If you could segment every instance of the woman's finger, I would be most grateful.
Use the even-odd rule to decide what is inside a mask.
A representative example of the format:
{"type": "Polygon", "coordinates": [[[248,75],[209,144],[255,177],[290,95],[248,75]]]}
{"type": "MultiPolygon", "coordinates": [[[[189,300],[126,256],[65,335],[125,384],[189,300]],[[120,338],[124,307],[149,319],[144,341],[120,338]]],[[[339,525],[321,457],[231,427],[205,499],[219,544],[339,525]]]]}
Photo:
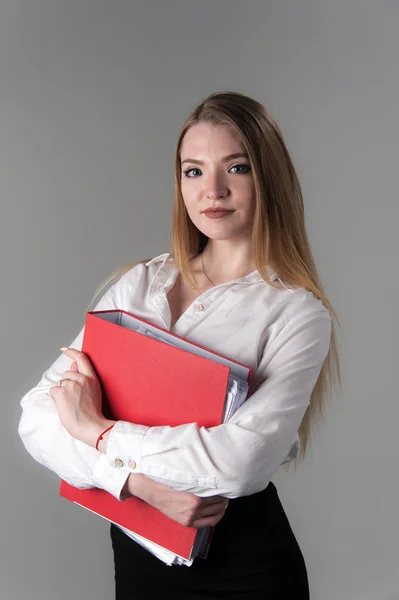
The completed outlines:
{"type": "Polygon", "coordinates": [[[214,516],[196,519],[191,526],[195,528],[212,527],[216,525],[223,517],[225,513],[223,511],[214,516]]]}
{"type": "Polygon", "coordinates": [[[73,361],[70,368],[71,371],[78,372],[78,367],[76,361],[73,361]]]}
{"type": "Polygon", "coordinates": [[[90,361],[86,354],[78,350],[71,348],[61,348],[61,349],[65,355],[75,361],[78,367],[78,371],[82,374],[91,377],[95,376],[95,373],[90,361]]]}
{"type": "Polygon", "coordinates": [[[63,372],[61,378],[60,376],[60,380],[70,380],[75,381],[81,383],[83,383],[84,379],[84,375],[83,377],[82,374],[77,371],[72,371],[68,370],[63,372]]]}
{"type": "Polygon", "coordinates": [[[61,376],[59,381],[53,386],[49,389],[49,395],[55,400],[54,396],[58,398],[58,390],[68,384],[68,381],[64,381],[60,386],[60,381],[65,380],[70,380],[75,382],[82,383],[82,376],[79,372],[69,371],[65,371],[61,376]]]}
{"type": "Polygon", "coordinates": [[[218,503],[204,506],[199,512],[198,516],[199,520],[201,518],[213,516],[225,511],[226,509],[226,502],[220,502],[218,503]]]}
{"type": "Polygon", "coordinates": [[[204,506],[205,505],[209,504],[209,505],[213,504],[217,504],[221,502],[224,503],[228,503],[228,499],[225,498],[225,497],[218,495],[214,496],[211,496],[202,498],[202,502],[204,506]]]}

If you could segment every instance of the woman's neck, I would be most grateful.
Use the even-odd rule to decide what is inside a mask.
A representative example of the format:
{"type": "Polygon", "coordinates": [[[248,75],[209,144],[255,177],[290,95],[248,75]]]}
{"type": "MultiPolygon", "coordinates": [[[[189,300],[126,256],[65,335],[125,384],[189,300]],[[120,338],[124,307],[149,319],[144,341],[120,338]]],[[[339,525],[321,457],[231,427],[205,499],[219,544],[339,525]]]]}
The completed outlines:
{"type": "Polygon", "coordinates": [[[195,259],[195,264],[196,270],[200,270],[204,272],[205,276],[216,285],[242,277],[256,270],[256,266],[253,260],[252,253],[252,247],[250,243],[245,245],[235,246],[218,240],[217,242],[210,240],[207,245],[202,254],[195,259]]]}

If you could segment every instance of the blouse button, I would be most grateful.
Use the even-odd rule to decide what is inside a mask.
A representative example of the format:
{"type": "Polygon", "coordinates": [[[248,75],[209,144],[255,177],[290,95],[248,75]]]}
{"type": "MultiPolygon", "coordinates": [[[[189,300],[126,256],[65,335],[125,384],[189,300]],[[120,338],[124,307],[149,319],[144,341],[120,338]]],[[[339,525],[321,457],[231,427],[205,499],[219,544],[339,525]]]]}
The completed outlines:
{"type": "Polygon", "coordinates": [[[116,460],[115,458],[114,465],[115,467],[119,468],[123,466],[123,461],[121,459],[117,458],[116,460]]]}
{"type": "Polygon", "coordinates": [[[129,461],[128,465],[133,471],[136,467],[137,466],[135,461],[131,460],[132,461],[129,461]]]}
{"type": "Polygon", "coordinates": [[[196,311],[201,312],[203,309],[203,305],[201,304],[196,304],[195,309],[196,307],[196,311]]]}

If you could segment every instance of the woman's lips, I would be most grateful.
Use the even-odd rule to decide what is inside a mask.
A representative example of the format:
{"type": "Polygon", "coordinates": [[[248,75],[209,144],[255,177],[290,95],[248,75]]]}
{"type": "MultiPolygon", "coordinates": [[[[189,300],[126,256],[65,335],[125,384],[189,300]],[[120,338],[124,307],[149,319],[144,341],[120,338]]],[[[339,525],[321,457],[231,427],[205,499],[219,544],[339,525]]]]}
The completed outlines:
{"type": "Polygon", "coordinates": [[[207,217],[212,219],[221,218],[234,212],[233,210],[223,210],[221,209],[216,211],[212,209],[210,210],[204,211],[204,213],[207,217]]]}

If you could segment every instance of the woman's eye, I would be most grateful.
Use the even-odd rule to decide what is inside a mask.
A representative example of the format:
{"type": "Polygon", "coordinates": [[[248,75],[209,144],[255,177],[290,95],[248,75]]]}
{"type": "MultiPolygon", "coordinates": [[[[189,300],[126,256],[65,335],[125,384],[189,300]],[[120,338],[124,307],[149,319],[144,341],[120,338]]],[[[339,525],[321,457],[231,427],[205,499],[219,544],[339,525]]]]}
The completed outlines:
{"type": "Polygon", "coordinates": [[[233,169],[238,168],[242,168],[243,166],[244,170],[240,172],[242,173],[248,173],[246,172],[250,171],[250,166],[246,164],[237,164],[239,165],[234,165],[230,168],[233,169]]]}
{"type": "Polygon", "coordinates": [[[185,169],[184,174],[185,176],[190,178],[192,176],[188,174],[191,172],[194,171],[200,171],[200,169],[196,168],[190,168],[186,170],[185,169]]]}
{"type": "MultiPolygon", "coordinates": [[[[239,168],[240,169],[244,169],[234,173],[239,174],[244,174],[251,170],[251,169],[250,165],[244,164],[240,164],[236,165],[233,165],[230,170],[239,168]]],[[[194,178],[196,177],[195,173],[193,176],[192,172],[199,171],[197,172],[201,173],[200,169],[196,168],[190,168],[184,171],[184,175],[189,178],[194,178]]]]}

